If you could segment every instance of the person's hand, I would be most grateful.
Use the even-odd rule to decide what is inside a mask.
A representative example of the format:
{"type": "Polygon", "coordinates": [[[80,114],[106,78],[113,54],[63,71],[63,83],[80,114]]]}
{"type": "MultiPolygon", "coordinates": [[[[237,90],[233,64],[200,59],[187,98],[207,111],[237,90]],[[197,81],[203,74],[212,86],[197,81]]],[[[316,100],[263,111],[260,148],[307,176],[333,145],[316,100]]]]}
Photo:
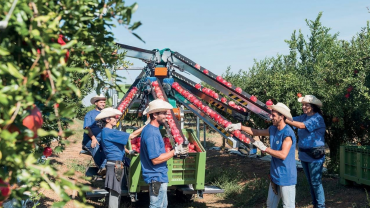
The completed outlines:
{"type": "Polygon", "coordinates": [[[137,155],[138,152],[134,150],[129,150],[129,155],[137,155]]]}
{"type": "Polygon", "coordinates": [[[256,142],[251,143],[262,151],[264,151],[268,148],[260,141],[254,141],[256,142]]]}
{"type": "Polygon", "coordinates": [[[187,154],[189,151],[189,145],[186,145],[185,148],[183,144],[182,146],[181,144],[182,148],[181,154],[187,154]]]}
{"type": "Polygon", "coordinates": [[[91,147],[94,148],[95,148],[98,143],[99,146],[99,144],[96,138],[94,137],[92,138],[91,147]]]}
{"type": "Polygon", "coordinates": [[[175,156],[182,153],[179,152],[181,152],[181,148],[180,145],[176,144],[174,148],[173,147],[174,153],[175,156]]]}
{"type": "Polygon", "coordinates": [[[241,130],[241,123],[237,123],[235,124],[231,124],[224,129],[227,131],[232,132],[236,130],[241,130]]]}
{"type": "Polygon", "coordinates": [[[187,154],[189,151],[188,146],[183,147],[185,146],[181,144],[181,145],[176,144],[175,148],[174,149],[175,153],[174,151],[174,155],[180,155],[178,154],[182,155],[187,154]]]}

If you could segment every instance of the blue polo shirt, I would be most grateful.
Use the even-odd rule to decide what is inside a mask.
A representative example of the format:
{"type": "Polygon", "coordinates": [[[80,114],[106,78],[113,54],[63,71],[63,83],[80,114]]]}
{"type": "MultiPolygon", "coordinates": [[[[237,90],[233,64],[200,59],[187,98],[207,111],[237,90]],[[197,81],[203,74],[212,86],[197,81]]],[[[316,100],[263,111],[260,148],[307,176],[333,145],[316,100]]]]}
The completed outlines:
{"type": "Polygon", "coordinates": [[[125,150],[124,146],[127,144],[130,134],[115,129],[103,128],[101,134],[102,138],[100,143],[107,160],[114,160],[123,161],[123,158],[125,154],[125,150]]]}
{"type": "Polygon", "coordinates": [[[167,174],[168,170],[167,165],[167,161],[160,164],[154,165],[151,160],[160,156],[161,154],[166,152],[164,142],[159,130],[159,128],[149,124],[145,126],[141,134],[140,158],[141,160],[142,172],[143,178],[146,183],[151,183],[152,179],[159,182],[168,183],[168,178],[167,174]]]}
{"type": "MultiPolygon", "coordinates": [[[[93,134],[97,139],[100,142],[101,134],[100,135],[102,129],[97,126],[96,123],[95,119],[96,117],[100,112],[95,109],[90,111],[85,115],[84,119],[84,123],[83,128],[84,130],[88,126],[91,130],[93,134]]],[[[87,135],[89,134],[84,133],[83,135],[83,139],[82,144],[84,146],[92,139],[87,135]]]]}
{"type": "MultiPolygon", "coordinates": [[[[304,129],[298,129],[298,147],[302,148],[307,149],[315,147],[324,146],[325,144],[325,136],[326,126],[323,118],[319,113],[315,113],[315,114],[311,116],[307,116],[307,114],[303,114],[299,116],[293,118],[294,121],[302,122],[304,123],[306,128],[304,129]]],[[[308,162],[324,162],[325,160],[325,155],[324,157],[319,159],[315,159],[311,157],[304,152],[299,152],[299,158],[301,161],[308,162]]]]}
{"type": "Polygon", "coordinates": [[[287,156],[284,160],[278,158],[272,157],[270,168],[270,174],[273,182],[278,185],[285,186],[295,185],[297,182],[297,171],[295,157],[296,138],[294,132],[290,126],[286,125],[283,129],[279,131],[276,126],[270,126],[269,129],[270,144],[270,148],[274,150],[282,150],[282,143],[286,137],[291,137],[292,141],[292,145],[287,156]]]}

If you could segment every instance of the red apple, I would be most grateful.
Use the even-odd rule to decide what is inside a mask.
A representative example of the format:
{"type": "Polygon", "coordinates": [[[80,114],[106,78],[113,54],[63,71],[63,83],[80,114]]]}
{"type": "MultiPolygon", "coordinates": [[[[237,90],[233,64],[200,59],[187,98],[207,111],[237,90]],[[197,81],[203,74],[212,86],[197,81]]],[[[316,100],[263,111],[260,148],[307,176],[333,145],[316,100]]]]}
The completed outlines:
{"type": "Polygon", "coordinates": [[[297,97],[300,97],[298,98],[302,97],[302,94],[301,93],[297,93],[297,97]]]}
{"type": "Polygon", "coordinates": [[[344,96],[348,99],[350,97],[350,93],[348,93],[344,96]]]}
{"type": "Polygon", "coordinates": [[[221,84],[227,85],[227,81],[223,79],[221,82],[223,83],[221,84]]]}
{"type": "Polygon", "coordinates": [[[247,137],[246,136],[245,143],[250,144],[250,139],[247,137]]]}
{"type": "Polygon", "coordinates": [[[246,136],[243,134],[242,133],[239,137],[239,139],[243,142],[245,142],[246,136]]]}
{"type": "Polygon", "coordinates": [[[339,122],[339,119],[337,117],[333,117],[332,122],[334,123],[339,122]]]}
{"type": "Polygon", "coordinates": [[[0,207],[4,201],[10,196],[11,190],[9,183],[8,183],[4,181],[0,178],[0,207]]]}
{"type": "Polygon", "coordinates": [[[273,105],[273,103],[270,98],[267,102],[266,100],[266,105],[269,106],[273,105]]]}
{"type": "Polygon", "coordinates": [[[49,157],[52,153],[52,149],[49,147],[45,147],[43,153],[43,154],[45,157],[49,157]]]}
{"type": "Polygon", "coordinates": [[[351,87],[350,85],[347,89],[347,91],[348,93],[352,91],[353,89],[352,85],[351,87]]]}
{"type": "Polygon", "coordinates": [[[238,130],[233,131],[232,133],[235,137],[239,138],[239,137],[241,134],[242,133],[238,130]]]}
{"type": "Polygon", "coordinates": [[[39,108],[34,105],[29,115],[24,118],[23,121],[23,125],[34,132],[34,138],[38,137],[37,136],[37,130],[42,127],[43,121],[42,115],[39,109],[39,108]]]}
{"type": "Polygon", "coordinates": [[[225,120],[221,117],[220,116],[217,120],[217,123],[221,125],[222,125],[225,120]]]}
{"type": "Polygon", "coordinates": [[[242,93],[242,89],[239,87],[238,87],[234,90],[237,91],[235,92],[242,93]]]}
{"type": "Polygon", "coordinates": [[[205,70],[204,68],[203,73],[208,75],[209,72],[206,68],[205,70]]]}
{"type": "Polygon", "coordinates": [[[179,130],[175,127],[174,127],[170,129],[172,130],[171,131],[172,135],[179,134],[179,130]]]}
{"type": "Polygon", "coordinates": [[[257,97],[253,95],[250,97],[250,99],[251,101],[256,102],[257,101],[257,97]]]}
{"type": "Polygon", "coordinates": [[[175,88],[179,86],[180,85],[176,82],[175,81],[172,85],[173,88],[175,88]]]}
{"type": "Polygon", "coordinates": [[[225,129],[226,128],[229,121],[225,120],[223,120],[222,125],[225,129]]]}
{"type": "Polygon", "coordinates": [[[217,81],[222,83],[223,80],[222,75],[221,77],[220,75],[216,77],[216,79],[217,81]]]}
{"type": "Polygon", "coordinates": [[[234,105],[236,104],[232,101],[228,101],[230,102],[228,104],[232,107],[236,106],[234,105]]]}
{"type": "Polygon", "coordinates": [[[199,100],[195,98],[193,102],[194,105],[198,107],[199,107],[200,100],[199,102],[199,100]]]}
{"type": "Polygon", "coordinates": [[[226,85],[227,87],[231,88],[232,86],[233,85],[229,82],[227,82],[226,85]]]}
{"type": "Polygon", "coordinates": [[[194,67],[198,69],[199,71],[200,69],[200,65],[199,64],[195,64],[195,66],[194,67]]]}
{"type": "Polygon", "coordinates": [[[201,87],[201,83],[200,85],[199,83],[195,85],[195,88],[199,90],[201,87]]]}
{"type": "Polygon", "coordinates": [[[226,103],[227,101],[227,99],[223,97],[222,99],[221,97],[221,102],[226,103]]]}
{"type": "Polygon", "coordinates": [[[189,146],[189,150],[192,149],[190,150],[194,150],[195,147],[193,143],[192,145],[190,142],[189,146]]]}
{"type": "Polygon", "coordinates": [[[218,99],[219,97],[218,93],[214,93],[213,96],[213,98],[218,99]]]}

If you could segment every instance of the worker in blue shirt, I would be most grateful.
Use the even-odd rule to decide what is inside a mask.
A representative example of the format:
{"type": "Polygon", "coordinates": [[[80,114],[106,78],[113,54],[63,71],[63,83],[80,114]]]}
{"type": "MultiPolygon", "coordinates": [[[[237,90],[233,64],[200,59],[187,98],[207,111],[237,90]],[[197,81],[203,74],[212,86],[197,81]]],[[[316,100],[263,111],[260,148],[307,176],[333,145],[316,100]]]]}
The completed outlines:
{"type": "Polygon", "coordinates": [[[150,123],[144,127],[141,136],[140,156],[142,169],[142,175],[145,182],[149,184],[150,208],[164,208],[168,206],[167,194],[168,178],[167,174],[168,170],[167,165],[167,161],[177,154],[186,154],[189,148],[185,148],[181,145],[176,145],[174,149],[168,152],[165,151],[165,147],[163,139],[158,127],[166,122],[166,112],[174,107],[167,102],[160,99],[156,99],[150,103],[143,113],[143,115],[149,115],[150,119],[150,123]]]}
{"type": "Polygon", "coordinates": [[[302,166],[309,184],[312,199],[312,203],[315,208],[321,208],[325,207],[325,199],[324,190],[322,184],[322,176],[323,164],[325,160],[325,136],[326,126],[323,118],[321,108],[323,103],[313,95],[305,95],[297,100],[302,103],[303,114],[297,117],[293,117],[293,121],[287,121],[288,124],[298,129],[298,136],[299,158],[301,161],[302,166]]]}
{"type": "Polygon", "coordinates": [[[239,123],[229,125],[225,130],[232,132],[236,130],[241,130],[253,136],[269,136],[270,140],[270,148],[266,147],[262,142],[257,140],[253,141],[253,144],[262,151],[267,153],[272,156],[270,167],[270,172],[271,180],[268,193],[267,206],[269,208],[276,208],[278,205],[281,197],[283,203],[283,207],[288,207],[290,208],[295,207],[295,198],[297,178],[297,173],[295,155],[296,138],[292,129],[285,121],[292,118],[289,107],[282,103],[278,103],[271,106],[272,111],[270,116],[273,125],[266,129],[259,130],[244,126],[239,123]]]}
{"type": "Polygon", "coordinates": [[[103,152],[100,147],[99,143],[101,139],[101,130],[96,124],[95,119],[98,114],[105,108],[106,102],[106,98],[103,94],[99,96],[95,96],[90,99],[91,104],[95,105],[95,109],[92,110],[88,112],[87,113],[84,118],[84,123],[83,128],[88,132],[83,134],[82,148],[90,152],[97,167],[99,167],[99,171],[98,174],[103,175],[105,174],[105,162],[106,162],[104,153],[103,152]]]}
{"type": "MultiPolygon", "coordinates": [[[[140,135],[142,131],[143,127],[137,130],[130,134],[112,128],[117,125],[117,120],[116,115],[123,115],[119,110],[111,108],[107,108],[103,110],[97,115],[95,119],[98,126],[102,129],[101,134],[101,146],[107,159],[106,166],[106,171],[105,188],[109,193],[109,208],[119,208],[119,205],[121,193],[122,180],[124,176],[124,157],[127,150],[125,147],[128,141],[140,135]]],[[[136,154],[136,151],[130,150],[128,153],[131,155],[136,154]]]]}

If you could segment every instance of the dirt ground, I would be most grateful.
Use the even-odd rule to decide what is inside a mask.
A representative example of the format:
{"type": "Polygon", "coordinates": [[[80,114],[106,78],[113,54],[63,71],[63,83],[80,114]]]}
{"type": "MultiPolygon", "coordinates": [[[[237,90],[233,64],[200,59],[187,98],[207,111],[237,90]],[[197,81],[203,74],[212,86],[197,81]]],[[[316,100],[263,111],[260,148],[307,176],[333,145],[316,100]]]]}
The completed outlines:
{"type": "MultiPolygon", "coordinates": [[[[188,203],[184,203],[178,202],[173,192],[169,192],[169,207],[266,207],[265,202],[267,193],[267,189],[259,187],[257,181],[262,181],[262,184],[266,184],[269,170],[269,162],[259,160],[255,158],[251,158],[228,154],[224,151],[208,150],[207,155],[206,167],[209,173],[217,169],[227,170],[242,175],[237,183],[244,189],[237,193],[215,195],[205,194],[203,199],[195,198],[194,202],[188,203]],[[243,205],[243,198],[251,198],[243,205]]],[[[83,178],[86,167],[91,166],[93,163],[90,156],[78,154],[81,149],[82,129],[81,131],[82,122],[77,120],[71,128],[76,130],[76,134],[68,138],[70,144],[66,147],[65,151],[58,155],[53,155],[48,158],[52,164],[58,171],[61,174],[72,168],[76,169],[76,174],[69,178],[76,182],[91,186],[91,182],[83,178]]],[[[339,179],[323,176],[323,182],[326,198],[326,203],[327,207],[369,207],[369,203],[365,190],[368,187],[356,185],[348,186],[343,186],[339,184],[339,179]]],[[[299,177],[297,186],[296,203],[297,207],[312,207],[310,204],[310,195],[304,175],[302,170],[298,170],[299,177]]],[[[38,207],[51,207],[52,203],[58,201],[59,197],[53,192],[49,190],[43,190],[40,192],[43,196],[38,207]]],[[[134,205],[126,203],[122,206],[126,207],[148,207],[148,203],[149,197],[147,193],[138,194],[139,202],[134,205]]],[[[221,146],[222,142],[221,137],[216,134],[207,134],[207,148],[214,146],[221,146]]],[[[93,200],[88,200],[85,204],[95,207],[104,207],[104,199],[97,199],[93,200]]],[[[78,201],[78,194],[71,191],[67,193],[78,201]]],[[[72,200],[64,207],[77,207],[72,200]]]]}

